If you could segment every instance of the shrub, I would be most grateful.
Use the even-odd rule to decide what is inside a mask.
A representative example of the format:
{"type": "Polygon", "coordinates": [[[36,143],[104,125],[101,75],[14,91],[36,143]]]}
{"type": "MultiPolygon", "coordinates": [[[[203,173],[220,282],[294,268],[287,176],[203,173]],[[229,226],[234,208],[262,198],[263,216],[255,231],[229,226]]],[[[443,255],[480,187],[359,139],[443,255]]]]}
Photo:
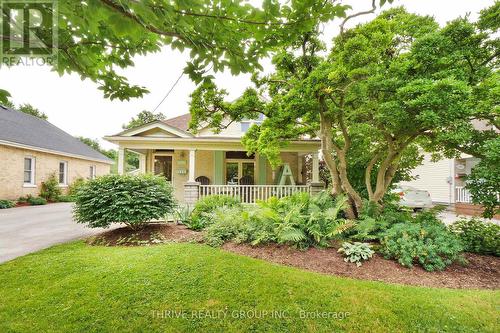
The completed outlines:
{"type": "Polygon", "coordinates": [[[15,206],[15,202],[11,201],[12,200],[7,200],[1,199],[0,202],[0,209],[4,209],[11,208],[15,206]]]}
{"type": "Polygon", "coordinates": [[[66,195],[62,195],[58,197],[58,201],[61,202],[75,202],[75,200],[76,200],[74,196],[66,195]]]}
{"type": "Polygon", "coordinates": [[[279,217],[275,224],[275,230],[276,238],[278,243],[286,243],[301,248],[307,248],[312,245],[324,247],[329,245],[329,241],[341,234],[354,225],[352,221],[345,220],[339,216],[346,205],[347,198],[340,196],[334,199],[328,193],[324,192],[314,198],[306,193],[299,193],[295,195],[281,199],[276,206],[275,209],[279,217]]]}
{"type": "Polygon", "coordinates": [[[107,175],[85,182],[76,193],[76,200],[74,210],[74,218],[79,223],[86,223],[90,228],[102,227],[107,228],[113,223],[123,223],[133,229],[137,229],[143,225],[172,213],[176,206],[171,187],[165,178],[151,175],[141,175],[137,176],[125,175],[107,175]]]}
{"type": "Polygon", "coordinates": [[[45,182],[42,182],[41,186],[40,197],[41,197],[49,201],[57,201],[60,195],[62,194],[59,185],[59,183],[54,173],[53,172],[45,182]]]}
{"type": "Polygon", "coordinates": [[[386,231],[394,225],[398,223],[409,223],[413,222],[417,223],[438,224],[442,224],[437,215],[445,208],[441,206],[437,206],[431,209],[417,213],[413,215],[411,213],[408,209],[400,207],[391,204],[381,209],[365,209],[352,231],[350,238],[359,241],[369,241],[373,240],[380,241],[386,231]]]}
{"type": "Polygon", "coordinates": [[[214,222],[212,220],[210,217],[210,213],[213,213],[217,208],[224,207],[233,207],[241,205],[239,199],[230,196],[222,195],[214,195],[210,196],[207,196],[197,201],[195,205],[191,216],[191,220],[187,226],[191,229],[195,230],[199,230],[203,229],[214,222]]]}
{"type": "Polygon", "coordinates": [[[217,208],[209,217],[215,222],[206,228],[205,240],[209,246],[219,246],[223,244],[227,241],[232,240],[238,243],[248,243],[255,245],[271,242],[275,240],[272,218],[270,219],[268,214],[273,214],[261,208],[257,207],[245,207],[239,206],[227,207],[217,208]]]}
{"type": "Polygon", "coordinates": [[[79,189],[86,181],[84,178],[80,177],[75,179],[74,179],[68,188],[67,195],[70,196],[74,197],[79,189]]]}
{"type": "Polygon", "coordinates": [[[486,222],[476,219],[462,219],[450,226],[450,230],[457,234],[464,246],[465,251],[481,254],[489,254],[497,256],[500,256],[500,226],[490,222],[486,222]]]}
{"type": "Polygon", "coordinates": [[[351,243],[345,242],[342,246],[337,252],[343,253],[345,257],[344,261],[348,262],[355,263],[358,267],[362,265],[362,262],[368,260],[373,256],[374,252],[371,248],[370,244],[357,242],[351,243]]]}
{"type": "Polygon", "coordinates": [[[212,245],[219,245],[228,240],[233,240],[237,242],[245,242],[255,245],[270,242],[284,243],[301,248],[306,248],[312,245],[321,247],[330,245],[329,241],[339,235],[352,226],[352,222],[339,217],[347,199],[339,197],[336,201],[327,194],[313,197],[306,193],[302,193],[280,199],[273,197],[255,206],[235,206],[228,208],[217,209],[212,213],[204,216],[213,223],[207,229],[207,242],[212,245]]]}
{"type": "Polygon", "coordinates": [[[33,206],[38,205],[45,205],[47,204],[47,200],[45,198],[41,197],[35,197],[29,196],[27,200],[28,203],[33,206]]]}
{"type": "Polygon", "coordinates": [[[21,203],[25,203],[28,202],[29,198],[30,198],[33,196],[29,194],[28,195],[19,197],[17,201],[21,203]]]}
{"type": "Polygon", "coordinates": [[[442,270],[455,261],[460,258],[459,256],[463,249],[462,245],[457,236],[447,230],[443,224],[431,223],[421,223],[411,222],[409,223],[399,223],[394,225],[386,231],[381,240],[381,252],[387,258],[391,258],[395,259],[402,265],[406,267],[412,267],[415,262],[420,264],[424,269],[429,271],[442,270]]]}

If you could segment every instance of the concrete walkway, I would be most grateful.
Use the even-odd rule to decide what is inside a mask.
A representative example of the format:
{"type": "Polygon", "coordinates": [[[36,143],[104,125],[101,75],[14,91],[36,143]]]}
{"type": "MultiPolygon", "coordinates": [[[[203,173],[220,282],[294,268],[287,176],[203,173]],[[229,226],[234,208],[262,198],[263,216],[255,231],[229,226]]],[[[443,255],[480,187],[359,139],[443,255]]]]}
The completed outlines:
{"type": "Polygon", "coordinates": [[[6,209],[0,210],[0,263],[13,259],[17,257],[49,247],[56,244],[82,238],[102,232],[105,229],[90,229],[72,220],[72,203],[57,203],[43,206],[32,206],[6,209]]]}
{"type": "MultiPolygon", "coordinates": [[[[473,218],[471,216],[457,215],[456,216],[455,212],[450,211],[446,211],[441,213],[438,217],[447,225],[453,224],[454,223],[459,220],[464,219],[469,219],[473,218]]],[[[485,222],[491,222],[500,225],[500,220],[496,219],[488,219],[477,217],[476,218],[485,222]]]]}

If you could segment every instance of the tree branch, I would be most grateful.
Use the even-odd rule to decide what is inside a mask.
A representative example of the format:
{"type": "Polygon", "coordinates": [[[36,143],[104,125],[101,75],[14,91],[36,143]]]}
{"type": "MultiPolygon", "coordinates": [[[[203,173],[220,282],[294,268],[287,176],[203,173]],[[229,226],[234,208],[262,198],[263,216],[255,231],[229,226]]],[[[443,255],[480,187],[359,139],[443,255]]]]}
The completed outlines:
{"type": "Polygon", "coordinates": [[[376,0],[372,0],[372,7],[370,10],[364,11],[359,12],[348,16],[344,19],[340,25],[340,34],[341,36],[344,32],[344,27],[347,22],[351,19],[356,17],[369,14],[374,13],[377,8],[376,7],[376,0]]]}
{"type": "Polygon", "coordinates": [[[144,22],[137,16],[129,11],[127,9],[111,0],[102,0],[100,1],[110,8],[131,19],[146,29],[153,33],[164,36],[175,37],[180,39],[185,40],[184,36],[176,32],[170,31],[165,31],[144,22]]]}

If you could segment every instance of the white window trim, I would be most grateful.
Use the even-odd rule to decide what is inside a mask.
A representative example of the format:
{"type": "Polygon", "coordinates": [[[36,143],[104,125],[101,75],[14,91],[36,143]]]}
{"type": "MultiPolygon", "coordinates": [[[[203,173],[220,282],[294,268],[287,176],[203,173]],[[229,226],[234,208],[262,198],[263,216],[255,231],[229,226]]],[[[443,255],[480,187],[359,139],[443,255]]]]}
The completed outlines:
{"type": "Polygon", "coordinates": [[[59,161],[58,168],[58,180],[59,182],[60,170],[60,164],[63,163],[64,163],[64,181],[63,183],[59,183],[59,187],[68,187],[68,162],[66,161],[59,161]]]}
{"type": "Polygon", "coordinates": [[[35,174],[36,166],[36,158],[33,156],[25,156],[23,159],[23,187],[28,188],[35,188],[37,187],[36,182],[36,177],[35,179],[36,173],[35,174]],[[31,172],[30,176],[31,180],[29,183],[24,182],[24,173],[26,170],[24,169],[24,165],[25,159],[30,159],[31,161],[31,172]]]}

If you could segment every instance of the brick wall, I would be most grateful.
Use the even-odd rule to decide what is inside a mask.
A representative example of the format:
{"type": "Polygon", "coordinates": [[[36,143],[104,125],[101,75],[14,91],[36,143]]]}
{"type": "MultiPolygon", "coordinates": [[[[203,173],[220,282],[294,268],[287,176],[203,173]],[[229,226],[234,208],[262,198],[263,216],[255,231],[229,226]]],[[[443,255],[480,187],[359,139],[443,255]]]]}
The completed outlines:
{"type": "Polygon", "coordinates": [[[15,199],[30,194],[35,196],[39,195],[41,184],[49,177],[51,173],[56,172],[56,176],[59,169],[59,163],[65,161],[68,165],[68,184],[70,184],[77,178],[88,178],[90,175],[90,166],[95,164],[97,177],[98,176],[110,173],[110,164],[68,157],[59,155],[0,145],[0,199],[15,199]],[[35,187],[24,187],[24,157],[35,157],[35,187]]]}

